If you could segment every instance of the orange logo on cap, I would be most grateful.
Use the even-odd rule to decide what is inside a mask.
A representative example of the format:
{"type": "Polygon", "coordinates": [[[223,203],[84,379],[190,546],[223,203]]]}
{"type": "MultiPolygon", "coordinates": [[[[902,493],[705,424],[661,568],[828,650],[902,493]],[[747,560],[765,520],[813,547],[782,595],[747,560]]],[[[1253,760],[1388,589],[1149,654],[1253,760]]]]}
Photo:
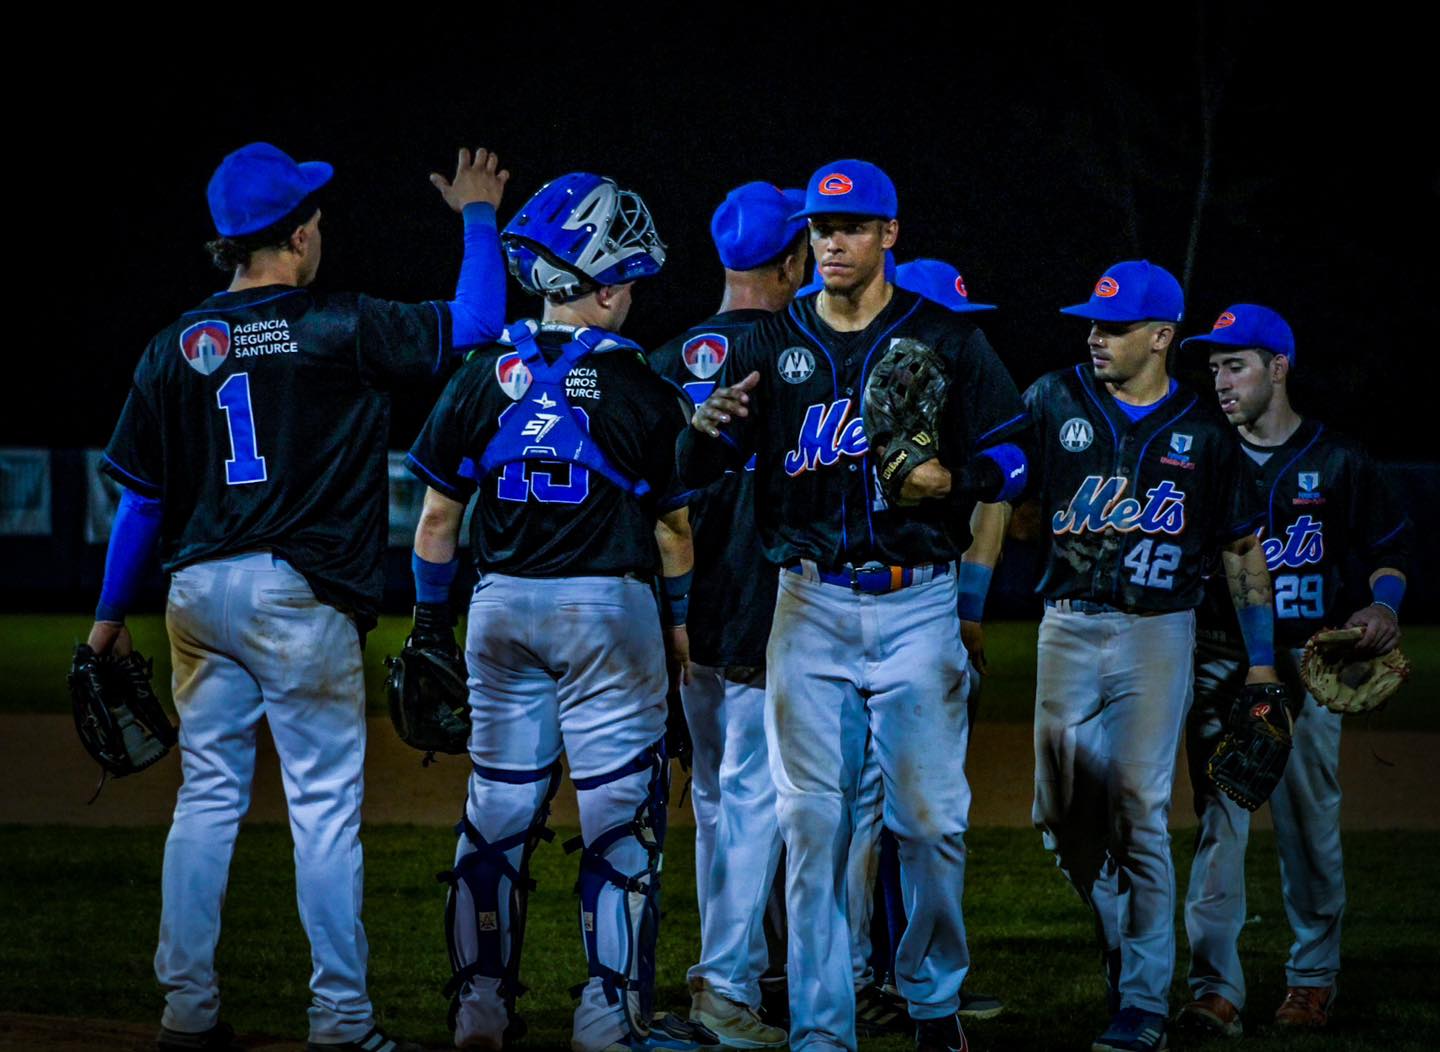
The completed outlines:
{"type": "Polygon", "coordinates": [[[1270,704],[1262,702],[1254,706],[1250,712],[1253,717],[1262,719],[1268,716],[1271,710],[1270,704]]]}
{"type": "Polygon", "coordinates": [[[959,295],[968,299],[968,293],[962,275],[957,275],[954,284],[955,290],[959,295]]]}
{"type": "Polygon", "coordinates": [[[1094,295],[1101,298],[1109,298],[1118,294],[1120,288],[1118,283],[1114,278],[1107,275],[1101,278],[1097,283],[1094,290],[1094,295]]]}
{"type": "Polygon", "coordinates": [[[1215,322],[1212,331],[1222,329],[1232,325],[1237,321],[1233,313],[1226,311],[1221,314],[1215,322]]]}
{"type": "Polygon", "coordinates": [[[827,196],[835,196],[849,193],[853,188],[853,183],[850,178],[842,173],[837,172],[826,176],[820,182],[818,186],[818,193],[827,196]]]}

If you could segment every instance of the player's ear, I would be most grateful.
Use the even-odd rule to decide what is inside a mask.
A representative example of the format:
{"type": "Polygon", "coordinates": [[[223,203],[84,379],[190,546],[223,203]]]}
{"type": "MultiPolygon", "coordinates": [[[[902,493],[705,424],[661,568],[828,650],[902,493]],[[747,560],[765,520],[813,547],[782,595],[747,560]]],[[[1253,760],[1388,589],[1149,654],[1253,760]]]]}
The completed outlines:
{"type": "Polygon", "coordinates": [[[882,239],[882,245],[887,251],[893,248],[898,240],[899,224],[897,219],[891,219],[883,222],[881,227],[882,239]]]}
{"type": "Polygon", "coordinates": [[[1276,354],[1272,357],[1271,366],[1271,374],[1272,382],[1283,382],[1287,380],[1290,369],[1290,362],[1287,356],[1280,354],[1276,354]]]}
{"type": "Polygon", "coordinates": [[[1157,351],[1167,351],[1172,343],[1175,333],[1174,325],[1167,323],[1160,323],[1152,326],[1152,348],[1157,351]]]}

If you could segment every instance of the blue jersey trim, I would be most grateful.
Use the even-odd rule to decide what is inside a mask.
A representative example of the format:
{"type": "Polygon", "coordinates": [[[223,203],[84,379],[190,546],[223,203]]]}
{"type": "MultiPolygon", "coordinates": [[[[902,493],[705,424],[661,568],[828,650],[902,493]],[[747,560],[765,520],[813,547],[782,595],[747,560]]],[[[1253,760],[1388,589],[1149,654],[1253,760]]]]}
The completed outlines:
{"type": "Polygon", "coordinates": [[[435,363],[432,369],[432,375],[436,375],[441,371],[444,360],[444,318],[439,303],[433,300],[428,301],[437,313],[437,353],[435,363]]]}
{"type": "Polygon", "coordinates": [[[1080,381],[1080,385],[1095,406],[1100,415],[1107,423],[1112,434],[1112,446],[1115,454],[1118,458],[1120,446],[1117,430],[1113,421],[1089,383],[1083,371],[1083,365],[1076,364],[1075,372],[1080,381]]]}
{"type": "Polygon", "coordinates": [[[1368,551],[1373,551],[1382,546],[1402,532],[1410,525],[1408,517],[1404,517],[1396,527],[1369,546],[1368,551]]]}
{"type": "Polygon", "coordinates": [[[107,455],[102,455],[102,462],[134,485],[132,487],[143,496],[151,497],[160,495],[162,491],[161,487],[128,472],[107,455]]]}
{"type": "Polygon", "coordinates": [[[1274,507],[1275,493],[1279,483],[1291,466],[1303,456],[1318,440],[1325,431],[1325,426],[1322,424],[1317,426],[1316,434],[1280,468],[1276,474],[1270,488],[1267,506],[1267,528],[1270,536],[1275,536],[1274,515],[1274,507]]]}
{"type": "Polygon", "coordinates": [[[1025,411],[994,427],[980,436],[974,441],[977,447],[982,444],[985,440],[1016,423],[1025,419],[1029,415],[1025,411]]]}
{"type": "Polygon", "coordinates": [[[412,453],[407,453],[406,458],[407,467],[414,473],[421,476],[425,481],[444,494],[458,500],[465,500],[467,496],[459,487],[452,483],[445,481],[419,461],[412,453]]]}
{"type": "MultiPolygon", "coordinates": [[[[193,314],[204,314],[253,308],[304,291],[297,287],[250,303],[200,308],[182,312],[182,317],[193,314]]],[[[224,290],[216,295],[239,295],[243,290],[235,292],[224,290]]]]}

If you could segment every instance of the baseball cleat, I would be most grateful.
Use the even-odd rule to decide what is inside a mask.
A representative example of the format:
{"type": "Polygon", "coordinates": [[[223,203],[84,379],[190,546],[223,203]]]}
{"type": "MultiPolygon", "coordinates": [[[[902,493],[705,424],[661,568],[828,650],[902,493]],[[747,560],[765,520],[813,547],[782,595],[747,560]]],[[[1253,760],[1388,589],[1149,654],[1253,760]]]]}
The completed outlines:
{"type": "Polygon", "coordinates": [[[693,990],[689,1017],[692,1022],[699,1023],[714,1033],[725,1047],[743,1049],[783,1047],[786,1043],[787,1035],[785,1030],[765,1024],[753,1009],[724,997],[704,985],[700,980],[693,990]]]}
{"type": "Polygon", "coordinates": [[[1212,993],[1203,996],[1186,1004],[1177,1015],[1176,1022],[1177,1027],[1199,1033],[1228,1038],[1240,1038],[1243,1034],[1243,1026],[1238,1008],[1221,995],[1212,993]]]}
{"type": "Polygon", "coordinates": [[[1327,1025],[1336,995],[1336,989],[1334,985],[1323,987],[1288,987],[1285,999],[1275,1014],[1275,1022],[1281,1026],[1320,1028],[1327,1025]]]}
{"type": "Polygon", "coordinates": [[[905,1033],[909,1028],[910,1023],[907,1004],[893,989],[872,983],[856,991],[856,1019],[857,1033],[862,1036],[874,1037],[889,1033],[905,1033]]]}
{"type": "Polygon", "coordinates": [[[968,1042],[958,1015],[953,1015],[936,1019],[916,1020],[915,1043],[916,1052],[969,1052],[968,1042]]]}
{"type": "Polygon", "coordinates": [[[960,995],[958,1014],[962,1020],[986,1020],[994,1018],[1003,1013],[1005,1009],[1004,1004],[999,998],[979,992],[971,993],[962,988],[960,995]]]}
{"type": "Polygon", "coordinates": [[[156,1041],[159,1052],[219,1052],[229,1052],[233,1047],[234,1031],[228,1024],[219,1022],[208,1030],[200,1032],[189,1032],[173,1030],[162,1025],[156,1041]]]}
{"type": "Polygon", "coordinates": [[[1156,1052],[1167,1047],[1166,1018],[1163,1014],[1146,1011],[1135,1007],[1128,1006],[1122,1008],[1112,1019],[1107,1029],[1091,1046],[1093,1052],[1156,1052]]]}
{"type": "Polygon", "coordinates": [[[376,1026],[360,1038],[350,1041],[331,1043],[308,1041],[306,1047],[306,1052],[425,1052],[422,1045],[392,1038],[376,1026]]]}

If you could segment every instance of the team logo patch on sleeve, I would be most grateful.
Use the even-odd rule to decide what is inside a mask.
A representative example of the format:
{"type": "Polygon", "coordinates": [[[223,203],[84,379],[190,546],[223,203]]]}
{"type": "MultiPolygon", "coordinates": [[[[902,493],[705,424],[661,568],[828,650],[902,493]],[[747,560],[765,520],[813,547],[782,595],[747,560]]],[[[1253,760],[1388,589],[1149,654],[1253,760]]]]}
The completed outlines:
{"type": "Polygon", "coordinates": [[[188,326],[179,336],[180,350],[187,364],[203,375],[210,375],[223,364],[229,352],[231,343],[231,326],[223,320],[204,320],[188,326]]]}
{"type": "Polygon", "coordinates": [[[1075,453],[1081,452],[1088,448],[1093,443],[1093,429],[1090,423],[1085,418],[1075,417],[1066,421],[1060,428],[1059,441],[1063,448],[1070,452],[1075,453]]]}
{"type": "Polygon", "coordinates": [[[815,358],[808,348],[801,346],[792,346],[781,352],[778,361],[778,368],[782,379],[791,384],[798,384],[808,380],[815,370],[815,358]]]}
{"type": "Polygon", "coordinates": [[[532,383],[532,375],[516,351],[500,356],[496,363],[496,375],[497,381],[504,392],[510,399],[517,401],[523,397],[532,383]]]}
{"type": "Polygon", "coordinates": [[[698,378],[704,380],[711,378],[722,368],[728,354],[728,339],[724,335],[716,333],[704,333],[691,338],[684,343],[681,350],[682,360],[689,371],[698,378]]]}

